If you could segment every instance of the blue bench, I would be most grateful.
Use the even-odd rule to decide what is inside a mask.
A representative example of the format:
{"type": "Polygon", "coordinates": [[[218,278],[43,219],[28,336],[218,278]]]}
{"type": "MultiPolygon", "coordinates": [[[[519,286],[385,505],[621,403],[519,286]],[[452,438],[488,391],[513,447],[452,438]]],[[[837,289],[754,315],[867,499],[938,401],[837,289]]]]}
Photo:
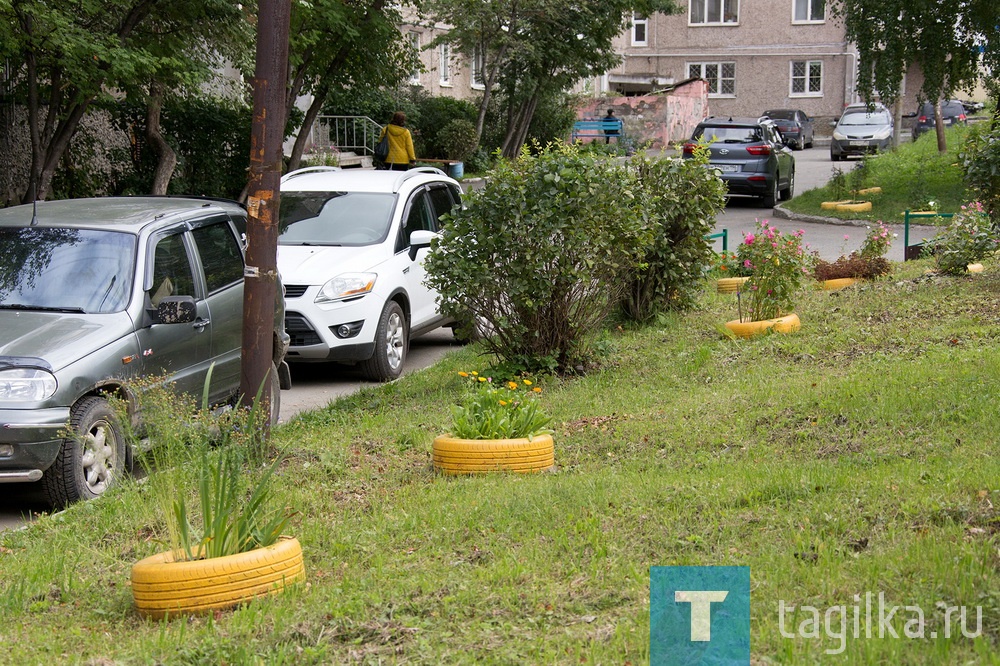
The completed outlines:
{"type": "Polygon", "coordinates": [[[623,124],[621,119],[588,118],[574,122],[571,137],[571,142],[575,144],[576,140],[605,138],[608,131],[617,133],[612,135],[619,137],[623,135],[623,124]]]}

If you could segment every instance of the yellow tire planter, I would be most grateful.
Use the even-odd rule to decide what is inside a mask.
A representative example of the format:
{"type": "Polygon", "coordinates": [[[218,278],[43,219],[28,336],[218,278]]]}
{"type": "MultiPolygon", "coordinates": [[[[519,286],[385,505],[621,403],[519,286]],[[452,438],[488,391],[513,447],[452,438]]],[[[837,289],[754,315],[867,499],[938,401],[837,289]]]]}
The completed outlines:
{"type": "Polygon", "coordinates": [[[730,278],[721,278],[717,279],[717,293],[736,293],[740,288],[750,277],[732,277],[730,278]]]}
{"type": "Polygon", "coordinates": [[[823,290],[828,291],[836,291],[852,285],[858,282],[858,278],[834,278],[836,279],[823,280],[818,282],[818,287],[823,290]]]}
{"type": "Polygon", "coordinates": [[[872,206],[871,202],[864,202],[839,203],[835,208],[836,211],[841,212],[866,212],[871,210],[872,206]]]}
{"type": "Polygon", "coordinates": [[[835,210],[839,205],[851,203],[853,202],[850,200],[843,200],[839,201],[832,201],[820,202],[821,209],[826,210],[835,210]]]}
{"type": "Polygon", "coordinates": [[[229,556],[189,561],[176,561],[173,552],[159,553],[135,563],[132,568],[131,587],[137,610],[141,616],[158,619],[168,616],[194,614],[235,607],[257,597],[277,593],[289,585],[306,580],[301,546],[296,538],[283,538],[271,546],[229,556]]]}
{"type": "Polygon", "coordinates": [[[970,273],[982,273],[984,269],[983,264],[979,263],[973,263],[967,265],[967,271],[970,273]]]}
{"type": "Polygon", "coordinates": [[[433,462],[435,469],[447,474],[471,474],[498,471],[525,473],[542,471],[554,466],[554,447],[551,435],[545,434],[528,439],[474,440],[440,436],[435,439],[432,446],[433,462]]]}
{"type": "Polygon", "coordinates": [[[857,190],[856,194],[861,195],[865,195],[882,194],[882,188],[878,186],[871,187],[857,190]]]}
{"type": "Polygon", "coordinates": [[[733,320],[726,322],[725,327],[737,337],[748,338],[769,332],[780,333],[791,333],[800,330],[800,320],[795,313],[773,319],[754,321],[747,321],[733,320]]]}

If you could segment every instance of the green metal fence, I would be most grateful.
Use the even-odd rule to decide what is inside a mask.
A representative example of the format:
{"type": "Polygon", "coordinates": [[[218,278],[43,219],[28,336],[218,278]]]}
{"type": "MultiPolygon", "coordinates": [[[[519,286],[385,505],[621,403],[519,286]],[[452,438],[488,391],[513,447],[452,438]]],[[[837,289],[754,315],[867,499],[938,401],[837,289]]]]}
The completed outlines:
{"type": "Polygon", "coordinates": [[[722,252],[728,252],[728,229],[724,229],[719,233],[709,235],[705,235],[705,240],[713,240],[717,238],[722,238],[722,252]]]}
{"type": "Polygon", "coordinates": [[[911,219],[936,218],[952,218],[954,214],[950,213],[924,212],[911,212],[908,208],[904,213],[904,261],[920,258],[924,248],[923,243],[917,243],[910,246],[909,239],[910,223],[911,219]]]}

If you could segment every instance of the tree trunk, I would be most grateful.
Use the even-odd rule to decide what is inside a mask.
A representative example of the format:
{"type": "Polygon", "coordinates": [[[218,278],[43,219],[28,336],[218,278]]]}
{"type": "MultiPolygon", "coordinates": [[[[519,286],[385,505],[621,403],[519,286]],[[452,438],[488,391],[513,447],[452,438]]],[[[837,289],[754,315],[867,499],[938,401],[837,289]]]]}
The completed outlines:
{"type": "Polygon", "coordinates": [[[322,85],[316,92],[312,102],[307,110],[303,120],[302,127],[297,135],[289,158],[288,171],[292,171],[298,169],[301,163],[301,159],[307,142],[311,133],[311,129],[323,106],[328,90],[327,86],[322,85]]]}
{"type": "MultiPolygon", "coordinates": [[[[89,97],[84,100],[72,106],[69,112],[56,128],[52,138],[47,147],[38,180],[37,198],[43,200],[48,196],[51,182],[59,163],[66,151],[93,97],[89,97]]],[[[49,109],[49,113],[53,113],[53,109],[49,109]]]]}
{"type": "Polygon", "coordinates": [[[146,138],[158,157],[158,162],[154,175],[151,190],[151,195],[165,195],[177,163],[177,157],[175,152],[162,135],[160,122],[164,92],[163,85],[158,80],[150,83],[150,93],[147,103],[146,126],[146,138]]]}
{"type": "Polygon", "coordinates": [[[947,151],[947,146],[941,108],[941,101],[939,100],[934,104],[935,126],[938,151],[943,154],[947,151]]]}

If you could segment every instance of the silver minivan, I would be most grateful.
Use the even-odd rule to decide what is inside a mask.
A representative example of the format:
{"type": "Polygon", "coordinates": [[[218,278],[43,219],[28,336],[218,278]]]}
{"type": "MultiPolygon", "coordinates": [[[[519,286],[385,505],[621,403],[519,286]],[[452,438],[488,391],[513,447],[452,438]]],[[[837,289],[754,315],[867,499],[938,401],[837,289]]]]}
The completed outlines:
{"type": "MultiPolygon", "coordinates": [[[[0,484],[37,481],[53,508],[100,495],[131,467],[131,452],[108,396],[128,397],[128,380],[142,376],[166,376],[178,389],[200,398],[209,376],[209,400],[221,404],[239,393],[244,267],[242,232],[246,224],[246,210],[233,202],[188,198],[126,198],[122,197],[43,202],[0,210],[0,242],[5,258],[0,268],[0,484]]],[[[290,385],[284,358],[289,339],[284,330],[284,306],[279,287],[273,328],[272,421],[276,417],[279,400],[276,381],[290,385]]]]}

